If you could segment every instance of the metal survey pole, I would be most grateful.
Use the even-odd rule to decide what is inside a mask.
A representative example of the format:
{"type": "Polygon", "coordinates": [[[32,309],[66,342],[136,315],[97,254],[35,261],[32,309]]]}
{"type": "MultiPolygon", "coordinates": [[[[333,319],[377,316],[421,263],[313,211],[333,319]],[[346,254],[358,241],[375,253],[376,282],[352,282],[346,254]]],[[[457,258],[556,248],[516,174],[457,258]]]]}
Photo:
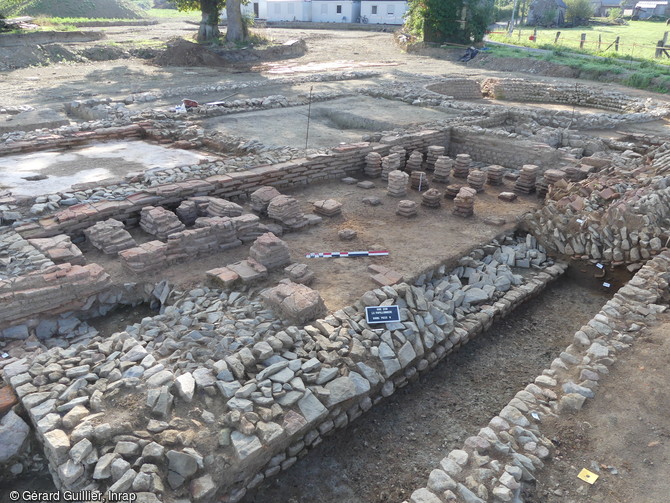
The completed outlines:
{"type": "Polygon", "coordinates": [[[310,91],[308,104],[308,108],[307,125],[306,132],[305,149],[307,149],[308,144],[309,128],[310,126],[311,110],[312,94],[313,86],[310,86],[310,91]]]}

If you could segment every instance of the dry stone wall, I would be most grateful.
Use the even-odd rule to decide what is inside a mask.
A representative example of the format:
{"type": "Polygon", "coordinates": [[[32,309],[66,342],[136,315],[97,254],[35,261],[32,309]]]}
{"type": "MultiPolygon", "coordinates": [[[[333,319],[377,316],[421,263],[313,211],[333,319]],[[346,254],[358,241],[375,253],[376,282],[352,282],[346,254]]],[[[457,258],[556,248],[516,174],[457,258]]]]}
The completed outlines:
{"type": "Polygon", "coordinates": [[[644,111],[646,107],[640,100],[625,94],[612,91],[608,92],[588,86],[576,84],[571,84],[530,81],[526,79],[510,79],[488,78],[482,84],[482,90],[485,95],[504,100],[526,102],[561,103],[565,104],[599,108],[621,112],[626,111],[644,111]]]}
{"type": "Polygon", "coordinates": [[[559,151],[545,144],[517,138],[512,138],[507,134],[501,133],[497,135],[481,128],[460,126],[452,128],[449,146],[449,155],[453,157],[459,154],[469,154],[475,161],[503,166],[517,169],[526,164],[535,164],[547,168],[553,167],[572,162],[571,158],[564,152],[559,151]]]}
{"type": "Polygon", "coordinates": [[[535,473],[543,467],[554,451],[554,443],[543,432],[544,419],[559,414],[575,414],[596,394],[599,382],[607,377],[609,367],[615,363],[619,354],[631,346],[644,327],[653,323],[658,313],[665,311],[667,306],[655,304],[667,293],[670,280],[670,252],[665,251],[646,264],[626,286],[622,287],[594,318],[575,333],[574,342],[552,362],[551,366],[521,391],[475,436],[469,437],[462,448],[450,451],[430,473],[426,486],[413,491],[409,503],[440,503],[445,502],[490,503],[523,502],[522,485],[533,482],[535,473]]]}
{"type": "Polygon", "coordinates": [[[670,144],[664,144],[645,158],[637,154],[630,152],[599,161],[609,166],[585,180],[572,183],[562,181],[550,186],[544,206],[534,215],[528,215],[526,225],[550,248],[565,254],[617,264],[634,263],[648,259],[666,247],[670,232],[668,221],[670,214],[670,144]]]}
{"type": "Polygon", "coordinates": [[[382,138],[379,144],[362,143],[350,144],[334,148],[330,154],[316,154],[303,159],[256,167],[244,171],[214,175],[201,179],[193,179],[146,188],[140,192],[131,193],[123,199],[76,204],[60,210],[53,215],[16,227],[17,231],[25,238],[47,237],[62,233],[77,235],[97,222],[111,218],[135,224],[142,208],[149,205],[178,206],[184,199],[200,196],[213,196],[228,199],[252,192],[259,187],[267,185],[280,188],[306,184],[356,174],[364,169],[366,155],[374,151],[386,156],[392,145],[404,145],[410,150],[418,149],[424,151],[431,145],[447,145],[450,132],[443,131],[421,131],[413,134],[395,135],[382,138]]]}
{"type": "Polygon", "coordinates": [[[19,360],[4,365],[3,376],[16,390],[44,446],[53,476],[61,489],[91,489],[138,492],[145,501],[154,501],[157,493],[165,498],[188,497],[195,501],[211,501],[217,493],[237,502],[248,488],[290,466],[329,433],[344,426],[492,324],[564,271],[565,265],[553,265],[531,236],[520,239],[506,238],[474,251],[450,272],[442,266],[420,277],[412,286],[404,283],[367,292],[356,304],[303,327],[285,325],[253,295],[200,288],[177,297],[177,301],[157,315],[108,338],[95,337],[87,344],[66,350],[54,349],[31,360],[19,360]],[[402,321],[381,328],[365,323],[365,305],[399,305],[402,321]],[[510,269],[514,266],[545,269],[523,277],[510,269]],[[197,405],[199,416],[185,415],[197,405]],[[111,411],[119,416],[110,422],[111,411]]]}

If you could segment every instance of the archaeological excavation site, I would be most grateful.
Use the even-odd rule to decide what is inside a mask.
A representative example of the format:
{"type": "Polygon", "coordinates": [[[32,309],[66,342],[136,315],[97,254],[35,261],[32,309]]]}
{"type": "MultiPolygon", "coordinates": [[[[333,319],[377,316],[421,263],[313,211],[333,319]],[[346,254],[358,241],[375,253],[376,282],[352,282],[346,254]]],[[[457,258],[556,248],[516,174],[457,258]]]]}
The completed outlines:
{"type": "MultiPolygon", "coordinates": [[[[6,104],[0,111],[0,472],[1,501],[28,501],[36,491],[74,495],[74,501],[135,501],[144,503],[361,502],[552,502],[621,501],[592,496],[612,476],[612,459],[576,466],[573,486],[552,486],[552,469],[569,443],[563,435],[595,404],[618,392],[600,390],[617,379],[618,362],[657,327],[667,326],[670,224],[670,101],[586,82],[499,75],[452,75],[381,67],[201,81],[177,87],[168,78],[152,90],[69,99],[58,107],[33,102],[6,104]],[[593,486],[576,477],[583,467],[602,476],[593,486]],[[398,313],[391,321],[374,320],[374,312],[398,313]]],[[[670,431],[668,423],[658,429],[663,449],[670,431]]]]}

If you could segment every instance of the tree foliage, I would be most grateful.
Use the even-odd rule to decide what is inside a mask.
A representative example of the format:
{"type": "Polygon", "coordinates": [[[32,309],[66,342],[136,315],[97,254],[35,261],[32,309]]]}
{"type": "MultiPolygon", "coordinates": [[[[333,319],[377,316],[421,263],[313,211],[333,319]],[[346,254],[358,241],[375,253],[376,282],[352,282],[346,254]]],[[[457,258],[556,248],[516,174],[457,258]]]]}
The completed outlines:
{"type": "Polygon", "coordinates": [[[593,6],[590,0],[565,0],[567,8],[566,11],[566,21],[574,25],[588,24],[589,19],[593,16],[594,12],[593,6]]]}
{"type": "Polygon", "coordinates": [[[408,11],[406,15],[406,28],[412,33],[422,37],[424,41],[433,42],[442,42],[447,41],[468,44],[481,41],[494,15],[493,0],[409,0],[408,11]]]}

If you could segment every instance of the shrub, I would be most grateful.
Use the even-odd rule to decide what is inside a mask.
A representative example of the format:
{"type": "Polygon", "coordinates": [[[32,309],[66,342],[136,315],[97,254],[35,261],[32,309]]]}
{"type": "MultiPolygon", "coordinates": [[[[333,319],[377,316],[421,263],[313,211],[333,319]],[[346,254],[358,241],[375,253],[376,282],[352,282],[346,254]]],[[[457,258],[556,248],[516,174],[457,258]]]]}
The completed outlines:
{"type": "Polygon", "coordinates": [[[582,24],[588,24],[589,19],[593,16],[594,12],[593,6],[589,0],[566,0],[565,2],[567,6],[566,13],[566,21],[576,26],[582,24]]]}

